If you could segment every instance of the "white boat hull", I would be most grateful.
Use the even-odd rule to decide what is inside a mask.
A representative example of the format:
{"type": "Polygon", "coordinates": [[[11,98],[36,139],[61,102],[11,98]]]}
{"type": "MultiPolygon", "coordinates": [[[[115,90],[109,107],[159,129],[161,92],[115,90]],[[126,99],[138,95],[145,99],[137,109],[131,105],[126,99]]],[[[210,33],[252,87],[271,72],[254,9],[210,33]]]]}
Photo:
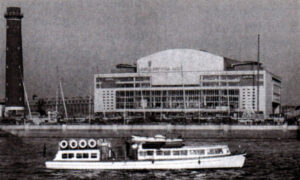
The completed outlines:
{"type": "Polygon", "coordinates": [[[239,168],[243,167],[245,160],[245,154],[238,155],[234,155],[218,157],[213,157],[196,159],[180,160],[157,160],[153,161],[149,160],[137,161],[114,161],[92,162],[76,162],[54,161],[48,161],[44,164],[46,164],[46,168],[55,169],[99,169],[106,170],[104,169],[111,170],[134,170],[157,169],[197,169],[220,168],[239,168]]]}

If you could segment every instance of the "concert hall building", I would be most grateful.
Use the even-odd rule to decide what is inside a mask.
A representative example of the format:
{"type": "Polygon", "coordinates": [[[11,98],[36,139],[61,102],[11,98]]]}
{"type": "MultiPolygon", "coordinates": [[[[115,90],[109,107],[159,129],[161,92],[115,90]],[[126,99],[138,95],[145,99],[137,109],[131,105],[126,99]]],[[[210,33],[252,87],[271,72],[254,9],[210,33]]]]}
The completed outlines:
{"type": "Polygon", "coordinates": [[[266,118],[271,114],[279,113],[281,100],[281,79],[264,68],[261,63],[254,61],[240,61],[216,55],[203,51],[188,49],[172,49],[155,53],[137,60],[136,66],[132,66],[134,70],[130,72],[103,74],[94,74],[94,112],[99,115],[109,118],[126,117],[148,117],[154,115],[161,118],[188,117],[194,118],[217,117],[222,117],[230,115],[232,117],[240,117],[244,115],[259,114],[266,118]]]}

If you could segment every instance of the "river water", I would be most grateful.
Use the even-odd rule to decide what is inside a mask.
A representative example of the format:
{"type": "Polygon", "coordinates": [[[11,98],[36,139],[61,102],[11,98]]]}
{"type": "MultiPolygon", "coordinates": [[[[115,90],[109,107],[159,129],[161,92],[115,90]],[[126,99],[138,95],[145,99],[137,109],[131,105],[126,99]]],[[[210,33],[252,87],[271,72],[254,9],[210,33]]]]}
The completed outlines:
{"type": "MultiPolygon", "coordinates": [[[[189,136],[189,132],[185,132],[186,145],[217,144],[228,144],[232,152],[235,151],[240,152],[247,151],[247,157],[244,168],[238,169],[226,169],[204,170],[170,170],[164,171],[160,170],[148,171],[128,171],[94,170],[50,170],[45,168],[44,161],[53,159],[57,149],[57,144],[61,137],[43,137],[29,136],[19,137],[15,136],[7,137],[0,137],[0,179],[106,179],[110,180],[119,179],[300,179],[300,141],[292,138],[276,138],[276,134],[271,138],[212,138],[189,136]],[[44,155],[44,146],[46,146],[46,152],[44,155]]],[[[107,138],[115,145],[120,144],[124,139],[119,136],[115,135],[107,137],[107,133],[99,133],[97,138],[102,136],[107,138]]],[[[86,136],[79,133],[77,137],[86,136]]],[[[63,136],[68,138],[68,133],[63,136]]],[[[126,135],[135,133],[131,132],[126,135]]]]}

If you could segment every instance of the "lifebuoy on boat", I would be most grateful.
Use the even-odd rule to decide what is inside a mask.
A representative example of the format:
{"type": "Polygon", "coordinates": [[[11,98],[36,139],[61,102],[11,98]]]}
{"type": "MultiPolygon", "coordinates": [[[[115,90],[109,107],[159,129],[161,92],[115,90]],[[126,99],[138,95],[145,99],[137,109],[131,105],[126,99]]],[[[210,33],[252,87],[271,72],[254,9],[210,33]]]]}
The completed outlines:
{"type": "Polygon", "coordinates": [[[80,141],[79,139],[79,147],[82,148],[86,148],[87,144],[86,140],[85,139],[81,139],[80,141]]]}
{"type": "Polygon", "coordinates": [[[92,139],[89,139],[88,142],[88,146],[91,148],[95,148],[97,144],[96,140],[92,139]]]}
{"type": "Polygon", "coordinates": [[[69,141],[69,146],[73,149],[77,148],[78,144],[78,142],[76,140],[72,139],[69,141]]]}
{"type": "Polygon", "coordinates": [[[132,149],[137,149],[138,145],[136,144],[134,144],[130,147],[132,147],[132,149]]]}
{"type": "Polygon", "coordinates": [[[60,141],[59,145],[61,149],[66,149],[68,145],[68,142],[65,140],[61,140],[63,141],[60,141]]]}

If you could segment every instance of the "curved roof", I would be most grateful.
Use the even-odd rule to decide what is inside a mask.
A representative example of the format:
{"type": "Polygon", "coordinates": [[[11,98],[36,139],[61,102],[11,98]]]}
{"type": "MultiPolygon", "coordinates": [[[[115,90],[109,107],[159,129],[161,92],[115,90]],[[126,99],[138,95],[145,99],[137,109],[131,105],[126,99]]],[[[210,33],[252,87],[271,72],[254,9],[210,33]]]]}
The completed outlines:
{"type": "Polygon", "coordinates": [[[217,71],[224,70],[224,58],[220,56],[216,55],[203,51],[191,49],[171,49],[169,50],[161,51],[145,57],[141,58],[137,60],[137,70],[140,72],[147,72],[153,71],[151,72],[178,71],[217,71]]]}

